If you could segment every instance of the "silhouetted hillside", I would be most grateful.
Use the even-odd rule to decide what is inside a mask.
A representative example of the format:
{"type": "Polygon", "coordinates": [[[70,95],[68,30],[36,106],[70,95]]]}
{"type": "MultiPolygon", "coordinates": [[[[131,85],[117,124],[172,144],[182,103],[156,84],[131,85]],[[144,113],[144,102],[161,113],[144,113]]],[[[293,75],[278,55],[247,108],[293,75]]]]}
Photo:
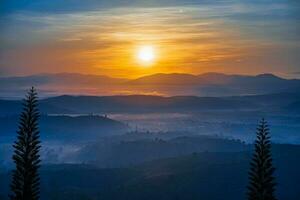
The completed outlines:
{"type": "MultiPolygon", "coordinates": [[[[58,200],[71,199],[104,199],[117,200],[121,199],[130,200],[151,200],[155,199],[160,200],[168,200],[181,199],[190,200],[199,199],[222,200],[226,197],[235,200],[245,199],[245,195],[247,180],[247,171],[249,166],[250,152],[239,152],[223,153],[221,152],[209,153],[204,152],[190,155],[156,160],[144,163],[140,165],[128,168],[106,169],[101,169],[88,165],[72,165],[44,166],[41,172],[42,188],[42,199],[48,200],[53,198],[58,200]]],[[[300,179],[298,171],[300,167],[299,157],[300,155],[300,150],[299,146],[287,145],[273,145],[273,151],[277,180],[278,198],[288,200],[297,200],[299,196],[298,184],[300,179]]],[[[3,197],[7,197],[8,184],[9,176],[2,172],[0,175],[1,180],[0,185],[0,193],[3,197]]]]}
{"type": "Polygon", "coordinates": [[[286,109],[293,112],[298,113],[300,112],[300,101],[295,101],[297,102],[294,102],[286,106],[286,109]]]}
{"type": "MultiPolygon", "coordinates": [[[[118,96],[102,97],[98,97],[78,96],[80,97],[65,96],[50,98],[42,102],[44,102],[53,106],[57,105],[61,105],[65,108],[76,110],[76,112],[117,112],[126,112],[130,113],[135,112],[154,112],[191,111],[196,110],[219,109],[236,109],[240,108],[247,107],[251,108],[251,104],[247,103],[237,100],[230,100],[218,98],[210,97],[166,97],[156,96],[134,95],[129,96],[118,96]]],[[[252,104],[252,108],[256,107],[252,104]]]]}
{"type": "MultiPolygon", "coordinates": [[[[104,117],[98,116],[79,116],[75,117],[67,116],[45,116],[43,115],[40,120],[40,129],[42,133],[42,138],[49,139],[57,139],[63,141],[68,138],[69,139],[74,140],[80,137],[90,138],[91,136],[95,137],[124,133],[127,131],[128,127],[124,124],[120,122],[104,117]]],[[[0,124],[2,136],[9,136],[11,137],[15,135],[18,120],[18,116],[11,116],[9,117],[0,117],[0,124]]]]}
{"type": "Polygon", "coordinates": [[[155,139],[139,139],[129,140],[123,137],[123,140],[116,140],[116,138],[107,142],[100,141],[85,147],[79,152],[77,159],[89,163],[104,167],[122,167],[129,166],[148,161],[160,158],[174,157],[182,155],[187,155],[196,152],[236,152],[249,150],[249,146],[237,140],[231,140],[223,139],[207,136],[198,136],[190,137],[186,136],[184,137],[178,137],[167,139],[153,138],[155,139]]]}
{"type": "MultiPolygon", "coordinates": [[[[208,110],[257,110],[261,109],[266,110],[277,110],[284,108],[288,105],[297,101],[300,97],[300,93],[276,93],[278,94],[260,95],[237,96],[233,97],[207,97],[185,96],[164,97],[160,96],[139,95],[119,96],[104,96],[100,97],[94,96],[70,96],[66,95],[44,99],[40,100],[40,109],[42,113],[59,114],[71,114],[108,113],[136,113],[159,112],[194,112],[208,110]]],[[[16,114],[20,112],[21,105],[21,101],[4,100],[0,100],[0,115],[16,114]]]]}
{"type": "Polygon", "coordinates": [[[144,77],[131,81],[131,84],[140,85],[146,85],[150,87],[156,88],[167,86],[178,86],[189,89],[190,94],[198,95],[219,96],[237,95],[254,94],[262,94],[278,92],[292,92],[300,88],[300,80],[289,80],[278,77],[272,74],[263,74],[255,76],[235,75],[228,75],[217,73],[206,73],[200,75],[178,74],[156,74],[144,77]]]}
{"type": "Polygon", "coordinates": [[[85,86],[99,86],[105,84],[118,84],[122,83],[126,81],[126,79],[112,78],[106,76],[96,75],[89,75],[73,73],[59,73],[55,74],[39,74],[30,76],[10,77],[1,77],[0,80],[0,89],[8,87],[17,86],[20,88],[27,88],[33,85],[41,86],[48,85],[52,85],[61,86],[66,85],[85,86]]]}
{"type": "Polygon", "coordinates": [[[134,79],[125,79],[111,78],[106,76],[77,74],[69,73],[62,73],[60,74],[43,74],[21,77],[0,77],[0,95],[6,97],[13,97],[20,96],[23,90],[34,85],[40,89],[40,94],[44,96],[65,94],[98,95],[131,94],[162,94],[170,96],[178,95],[191,96],[223,96],[257,94],[263,94],[283,92],[293,92],[300,89],[300,80],[294,79],[284,79],[271,74],[263,74],[255,76],[235,75],[229,75],[218,73],[207,73],[198,75],[184,74],[155,74],[134,79]]]}
{"type": "Polygon", "coordinates": [[[51,96],[61,94],[102,94],[106,93],[109,94],[109,88],[120,85],[127,81],[126,79],[113,78],[105,76],[97,75],[90,75],[71,73],[60,73],[56,74],[39,74],[30,76],[16,77],[0,77],[0,95],[4,97],[22,97],[25,90],[33,85],[39,89],[40,96],[51,96]]]}
{"type": "Polygon", "coordinates": [[[228,75],[220,73],[206,73],[198,75],[184,74],[175,73],[173,74],[166,74],[160,73],[142,77],[131,81],[129,81],[133,84],[159,85],[225,85],[223,84],[234,85],[240,83],[242,83],[248,86],[253,85],[257,86],[262,83],[267,84],[275,83],[278,84],[282,84],[287,80],[276,76],[272,74],[261,74],[256,76],[236,75],[228,75]]]}
{"type": "MultiPolygon", "coordinates": [[[[22,103],[21,101],[13,100],[1,100],[0,98],[0,116],[13,115],[18,114],[21,112],[22,108],[22,103]]],[[[59,105],[52,105],[45,103],[42,102],[42,101],[39,103],[39,107],[42,113],[64,113],[72,113],[72,111],[62,107],[59,105]]]]}

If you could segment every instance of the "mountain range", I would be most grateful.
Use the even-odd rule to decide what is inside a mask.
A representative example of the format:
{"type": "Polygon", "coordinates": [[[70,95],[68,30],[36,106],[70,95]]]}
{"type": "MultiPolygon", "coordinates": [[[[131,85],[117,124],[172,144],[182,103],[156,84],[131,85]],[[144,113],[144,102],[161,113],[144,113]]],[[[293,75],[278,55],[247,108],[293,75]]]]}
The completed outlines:
{"type": "Polygon", "coordinates": [[[134,79],[113,78],[100,75],[91,75],[68,73],[61,73],[59,74],[42,74],[19,77],[0,77],[0,96],[10,98],[23,96],[25,90],[32,86],[34,86],[38,88],[42,96],[54,96],[62,94],[85,95],[108,95],[141,94],[149,94],[169,96],[180,95],[203,96],[224,96],[274,93],[283,92],[292,92],[296,90],[300,90],[300,79],[286,79],[270,74],[262,74],[254,76],[238,75],[230,75],[218,73],[208,73],[197,75],[173,73],[174,74],[155,74],[134,79]]]}
{"type": "MultiPolygon", "coordinates": [[[[88,114],[95,113],[99,114],[116,113],[165,113],[183,112],[216,111],[236,110],[253,111],[257,110],[264,111],[286,111],[290,112],[299,109],[300,92],[296,93],[282,93],[259,95],[233,96],[227,97],[209,97],[187,96],[177,96],[169,97],[145,95],[103,96],[75,96],[65,95],[41,99],[39,105],[42,114],[88,114]]],[[[17,114],[21,111],[22,103],[18,100],[0,100],[0,116],[13,115],[17,114]]]]}
{"type": "MultiPolygon", "coordinates": [[[[77,96],[65,95],[41,99],[39,105],[42,114],[88,114],[95,113],[99,114],[116,113],[169,113],[180,112],[184,113],[188,112],[211,111],[224,111],[228,110],[253,111],[267,111],[274,112],[278,111],[285,112],[297,112],[299,109],[299,105],[300,93],[275,93],[273,94],[219,97],[180,96],[166,97],[162,96],[140,95],[103,96],[77,96]]],[[[0,99],[0,116],[15,115],[21,112],[22,105],[21,100],[8,100],[0,99]]]]}
{"type": "MultiPolygon", "coordinates": [[[[94,115],[84,116],[50,116],[42,115],[40,118],[40,131],[43,133],[41,139],[46,140],[58,139],[61,141],[67,140],[72,141],[77,140],[83,138],[87,139],[91,138],[96,138],[102,136],[110,135],[114,135],[126,132],[129,128],[128,126],[118,121],[109,118],[105,116],[98,116],[94,115]]],[[[6,136],[11,138],[15,136],[16,128],[18,124],[18,116],[14,115],[14,116],[0,117],[0,126],[2,129],[2,133],[0,138],[6,136]]]]}

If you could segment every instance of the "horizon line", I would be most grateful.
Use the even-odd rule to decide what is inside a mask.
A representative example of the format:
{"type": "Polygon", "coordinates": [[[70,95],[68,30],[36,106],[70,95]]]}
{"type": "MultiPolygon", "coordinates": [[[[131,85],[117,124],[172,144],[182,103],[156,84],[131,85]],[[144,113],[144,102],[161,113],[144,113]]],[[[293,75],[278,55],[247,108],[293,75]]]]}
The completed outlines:
{"type": "Polygon", "coordinates": [[[127,78],[111,76],[103,74],[80,73],[78,72],[69,72],[49,73],[46,72],[44,73],[39,73],[24,75],[15,75],[1,76],[0,74],[0,78],[24,78],[34,76],[38,76],[57,75],[73,75],[92,76],[106,77],[108,78],[117,79],[136,80],[141,78],[146,77],[157,75],[183,75],[200,76],[209,74],[213,74],[231,76],[239,76],[252,77],[256,77],[264,75],[270,75],[279,78],[289,80],[300,80],[300,77],[296,78],[289,78],[282,76],[279,75],[275,73],[269,73],[267,72],[255,74],[246,74],[240,73],[240,74],[217,72],[211,71],[213,72],[206,72],[198,74],[186,73],[175,72],[171,73],[163,73],[163,72],[148,74],[149,75],[144,75],[134,78],[127,78]]]}

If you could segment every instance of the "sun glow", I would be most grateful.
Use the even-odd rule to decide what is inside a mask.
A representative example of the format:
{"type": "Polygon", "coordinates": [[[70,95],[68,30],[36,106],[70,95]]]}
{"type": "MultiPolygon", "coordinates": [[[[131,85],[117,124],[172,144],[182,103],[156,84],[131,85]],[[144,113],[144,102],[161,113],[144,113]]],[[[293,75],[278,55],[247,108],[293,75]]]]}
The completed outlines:
{"type": "Polygon", "coordinates": [[[137,53],[137,57],[139,61],[143,64],[149,64],[153,63],[153,62],[155,59],[155,51],[153,46],[143,46],[139,48],[137,53]]]}

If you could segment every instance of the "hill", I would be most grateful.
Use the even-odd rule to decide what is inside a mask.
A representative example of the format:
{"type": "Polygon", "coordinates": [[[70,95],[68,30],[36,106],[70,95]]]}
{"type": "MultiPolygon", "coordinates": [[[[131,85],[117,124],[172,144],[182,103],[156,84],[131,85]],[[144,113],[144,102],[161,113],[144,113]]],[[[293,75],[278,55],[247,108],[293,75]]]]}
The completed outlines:
{"type": "Polygon", "coordinates": [[[214,96],[251,95],[285,92],[292,92],[300,89],[300,80],[294,79],[287,79],[281,78],[272,74],[262,74],[254,76],[236,75],[230,75],[218,73],[208,73],[197,75],[173,73],[175,74],[155,74],[134,79],[126,79],[114,78],[98,75],[91,75],[67,73],[62,73],[58,74],[39,74],[30,76],[18,77],[0,77],[0,95],[4,97],[18,97],[22,96],[23,91],[34,85],[39,89],[42,96],[50,96],[63,94],[82,95],[104,95],[127,94],[162,94],[168,96],[182,95],[187,96],[214,96]]]}
{"type": "MultiPolygon", "coordinates": [[[[187,112],[211,111],[224,110],[258,110],[271,111],[283,109],[287,111],[286,107],[291,104],[296,102],[300,97],[300,93],[275,93],[277,94],[259,95],[236,96],[228,97],[208,97],[186,96],[179,96],[169,97],[145,95],[109,96],[70,96],[66,95],[48,98],[40,100],[40,109],[42,113],[49,114],[81,114],[100,113],[104,114],[109,113],[136,113],[187,112]]],[[[14,100],[0,100],[0,116],[18,114],[21,109],[21,102],[14,100]]]]}
{"type": "MultiPolygon", "coordinates": [[[[120,141],[117,137],[106,141],[99,141],[87,145],[80,150],[77,155],[77,159],[85,163],[88,163],[96,165],[100,167],[109,167],[113,168],[120,167],[127,167],[160,158],[176,157],[178,156],[187,155],[200,152],[238,152],[250,150],[249,146],[238,140],[231,140],[208,136],[189,136],[175,137],[167,139],[161,139],[165,134],[157,134],[157,137],[153,138],[152,139],[150,133],[148,139],[138,139],[145,136],[139,136],[137,135],[135,139],[127,139],[128,135],[121,136],[120,141]]],[[[173,133],[164,133],[172,137],[173,133]]]]}
{"type": "MultiPolygon", "coordinates": [[[[88,139],[91,138],[96,138],[102,136],[124,133],[128,130],[128,126],[120,122],[101,116],[48,116],[42,115],[40,121],[40,130],[42,133],[41,135],[42,139],[46,141],[56,139],[62,142],[68,139],[69,142],[82,138],[88,139]]],[[[18,116],[14,116],[0,117],[0,125],[2,133],[0,137],[7,136],[15,138],[15,134],[18,122],[18,116]]]]}
{"type": "MultiPolygon", "coordinates": [[[[42,199],[48,200],[51,199],[72,199],[76,200],[83,199],[105,199],[116,200],[120,199],[133,200],[138,200],[142,199],[147,200],[167,200],[182,199],[189,200],[200,199],[221,200],[225,197],[234,200],[244,199],[246,190],[247,178],[247,173],[249,166],[250,152],[231,152],[226,153],[222,152],[206,153],[204,152],[190,155],[156,160],[128,168],[119,168],[109,169],[99,168],[87,165],[72,165],[44,166],[41,172],[42,188],[42,199]]],[[[298,184],[300,179],[298,171],[300,166],[299,160],[300,152],[299,146],[287,145],[274,146],[274,160],[276,168],[278,199],[297,200],[299,196],[298,184]],[[288,165],[285,163],[294,163],[288,165]]],[[[6,197],[8,189],[9,175],[0,172],[0,196],[6,197]]]]}

